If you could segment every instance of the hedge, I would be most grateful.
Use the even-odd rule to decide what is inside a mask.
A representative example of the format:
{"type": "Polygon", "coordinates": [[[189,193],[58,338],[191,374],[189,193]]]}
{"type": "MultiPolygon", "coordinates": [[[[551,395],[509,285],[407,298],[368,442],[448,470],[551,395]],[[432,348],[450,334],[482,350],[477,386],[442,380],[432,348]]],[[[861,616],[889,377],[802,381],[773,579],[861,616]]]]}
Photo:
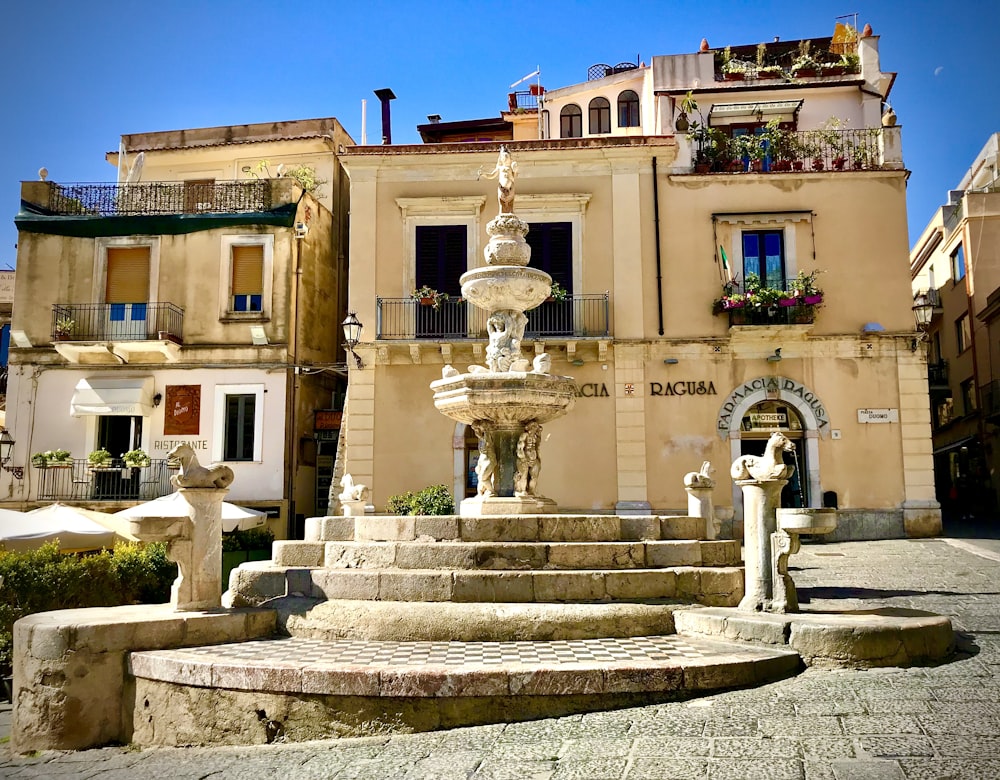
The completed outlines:
{"type": "Polygon", "coordinates": [[[177,576],[177,565],[166,557],[166,543],[137,544],[133,543],[119,543],[110,551],[84,555],[65,554],[60,552],[58,542],[52,541],[33,551],[17,552],[0,550],[0,670],[8,674],[12,663],[13,623],[26,615],[53,610],[144,603],[163,603],[169,601],[171,585],[177,576]]]}

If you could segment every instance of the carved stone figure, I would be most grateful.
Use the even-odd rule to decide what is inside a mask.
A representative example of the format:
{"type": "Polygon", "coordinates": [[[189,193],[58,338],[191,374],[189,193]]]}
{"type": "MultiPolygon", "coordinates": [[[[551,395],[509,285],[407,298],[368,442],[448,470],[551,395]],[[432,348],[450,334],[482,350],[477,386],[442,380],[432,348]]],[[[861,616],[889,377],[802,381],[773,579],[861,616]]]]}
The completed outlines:
{"type": "Polygon", "coordinates": [[[345,473],[341,480],[342,493],[337,497],[343,502],[352,501],[361,501],[366,500],[369,492],[369,488],[362,484],[355,484],[351,474],[345,473]]]}
{"type": "Polygon", "coordinates": [[[687,473],[684,478],[684,484],[686,488],[714,488],[716,482],[710,475],[715,471],[711,466],[710,461],[704,461],[700,471],[687,473]]]}
{"type": "Polygon", "coordinates": [[[523,313],[509,310],[502,310],[493,313],[487,320],[487,330],[489,341],[486,351],[486,361],[491,371],[500,372],[510,371],[513,363],[520,359],[521,345],[521,340],[527,320],[523,313]]]}
{"type": "Polygon", "coordinates": [[[490,179],[498,178],[498,194],[499,210],[501,214],[512,214],[513,210],[515,191],[515,183],[517,164],[512,158],[506,145],[501,145],[497,162],[493,170],[487,173],[479,170],[477,176],[483,176],[490,179]]]}
{"type": "Polygon", "coordinates": [[[542,427],[538,422],[529,422],[518,440],[516,450],[517,461],[514,482],[514,494],[519,497],[532,496],[536,495],[537,482],[541,466],[539,449],[542,427]]]}
{"type": "Polygon", "coordinates": [[[731,471],[732,478],[739,481],[750,480],[788,480],[794,470],[794,466],[784,464],[782,452],[794,452],[795,444],[779,431],[775,431],[769,438],[763,456],[743,455],[732,464],[731,471]]]}
{"type": "Polygon", "coordinates": [[[451,365],[448,364],[443,367],[442,372],[442,378],[448,378],[458,376],[460,372],[451,365]]]}
{"type": "Polygon", "coordinates": [[[494,482],[496,463],[496,456],[495,449],[491,440],[487,435],[485,426],[473,424],[473,430],[479,439],[479,456],[476,467],[477,481],[477,495],[483,497],[496,495],[494,482]]]}
{"type": "Polygon", "coordinates": [[[543,353],[536,356],[533,361],[532,373],[543,374],[551,374],[551,356],[547,353],[543,353]]]}
{"type": "Polygon", "coordinates": [[[201,488],[226,488],[233,482],[234,474],[231,468],[223,464],[211,464],[207,467],[200,465],[196,454],[192,447],[182,442],[169,451],[167,458],[180,464],[180,473],[170,478],[171,483],[174,487],[201,488]]]}

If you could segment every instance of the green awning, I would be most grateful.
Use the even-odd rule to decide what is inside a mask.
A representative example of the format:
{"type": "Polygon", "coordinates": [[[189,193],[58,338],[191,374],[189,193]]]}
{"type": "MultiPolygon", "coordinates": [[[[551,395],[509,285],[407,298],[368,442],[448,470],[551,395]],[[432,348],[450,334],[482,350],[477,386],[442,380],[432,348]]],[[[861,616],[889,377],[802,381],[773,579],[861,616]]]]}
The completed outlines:
{"type": "Polygon", "coordinates": [[[293,226],[297,203],[288,203],[264,212],[110,216],[75,216],[53,215],[35,205],[22,200],[20,210],[15,219],[15,226],[22,231],[42,234],[81,237],[95,237],[141,235],[176,235],[228,227],[258,225],[289,227],[293,226]]]}

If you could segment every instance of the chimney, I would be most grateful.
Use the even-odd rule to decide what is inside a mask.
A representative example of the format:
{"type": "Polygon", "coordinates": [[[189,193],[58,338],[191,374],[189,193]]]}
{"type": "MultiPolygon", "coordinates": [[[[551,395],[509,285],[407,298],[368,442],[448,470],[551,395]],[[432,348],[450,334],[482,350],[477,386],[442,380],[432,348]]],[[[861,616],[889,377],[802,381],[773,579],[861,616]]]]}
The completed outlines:
{"type": "Polygon", "coordinates": [[[391,128],[390,101],[396,99],[396,97],[391,89],[386,88],[373,91],[381,102],[382,110],[382,141],[383,145],[391,145],[391,128]]]}

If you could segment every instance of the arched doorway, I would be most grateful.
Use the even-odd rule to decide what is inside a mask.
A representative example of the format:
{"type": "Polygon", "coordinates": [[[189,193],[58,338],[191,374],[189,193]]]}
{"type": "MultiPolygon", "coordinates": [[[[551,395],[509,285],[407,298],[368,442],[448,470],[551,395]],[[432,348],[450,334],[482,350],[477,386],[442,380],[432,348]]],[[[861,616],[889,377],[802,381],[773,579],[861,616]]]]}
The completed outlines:
{"type": "Polygon", "coordinates": [[[461,423],[456,423],[452,444],[453,450],[453,496],[457,507],[464,498],[475,497],[477,493],[478,481],[476,473],[476,467],[479,455],[479,441],[471,426],[461,423]]]}
{"type": "MultiPolygon", "coordinates": [[[[721,405],[716,423],[718,436],[730,441],[730,463],[743,454],[752,454],[750,447],[761,447],[774,428],[769,431],[759,430],[761,442],[755,445],[750,443],[755,437],[747,436],[745,444],[744,435],[752,432],[743,430],[744,419],[751,411],[760,408],[759,414],[778,414],[778,407],[785,407],[786,420],[797,422],[796,441],[796,471],[802,486],[801,496],[805,506],[822,507],[818,440],[828,435],[831,426],[824,405],[818,395],[807,386],[791,377],[779,376],[753,378],[734,388],[721,405]]],[[[742,518],[742,490],[733,483],[733,505],[736,518],[742,518]]],[[[787,422],[790,434],[792,422],[787,422]]]]}
{"type": "Polygon", "coordinates": [[[794,463],[795,469],[788,483],[782,490],[780,506],[785,507],[803,507],[810,506],[808,480],[803,479],[803,475],[808,475],[807,458],[803,421],[795,408],[784,402],[773,400],[766,400],[754,404],[742,417],[740,424],[740,455],[763,455],[768,438],[776,431],[782,432],[795,444],[794,463]]]}

